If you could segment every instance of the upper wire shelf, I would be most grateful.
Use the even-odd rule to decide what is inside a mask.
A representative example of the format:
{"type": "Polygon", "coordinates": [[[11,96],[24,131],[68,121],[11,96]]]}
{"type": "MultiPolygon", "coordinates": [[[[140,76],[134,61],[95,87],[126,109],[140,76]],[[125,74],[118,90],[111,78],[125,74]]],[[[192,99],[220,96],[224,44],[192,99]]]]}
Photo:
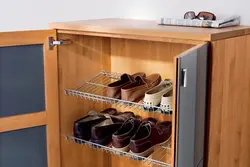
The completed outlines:
{"type": "Polygon", "coordinates": [[[168,115],[172,114],[168,112],[163,112],[165,111],[160,109],[162,108],[158,106],[151,107],[150,109],[145,109],[142,103],[138,103],[114,98],[107,97],[105,96],[107,87],[108,84],[115,81],[120,79],[121,74],[119,73],[111,73],[103,71],[99,73],[91,79],[75,89],[66,89],[65,92],[66,95],[76,96],[81,98],[90,100],[103,102],[127,108],[133,109],[137,109],[149,112],[153,111],[159,113],[166,114],[170,114],[168,115]]]}
{"type": "Polygon", "coordinates": [[[91,148],[94,149],[103,151],[114,155],[127,157],[133,160],[136,160],[149,165],[152,164],[158,166],[167,167],[171,167],[170,163],[171,155],[171,137],[169,141],[166,145],[162,145],[155,148],[154,151],[149,157],[145,157],[133,154],[133,153],[121,151],[122,150],[115,149],[110,146],[105,146],[88,141],[77,138],[73,136],[66,136],[66,140],[67,140],[76,144],[80,144],[91,148]]]}

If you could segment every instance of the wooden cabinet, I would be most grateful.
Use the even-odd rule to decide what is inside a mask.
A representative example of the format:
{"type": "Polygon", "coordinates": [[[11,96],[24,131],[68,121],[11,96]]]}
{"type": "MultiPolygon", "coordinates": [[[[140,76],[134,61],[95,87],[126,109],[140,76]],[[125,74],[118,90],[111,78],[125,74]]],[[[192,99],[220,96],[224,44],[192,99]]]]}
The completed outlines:
{"type": "MultiPolygon", "coordinates": [[[[248,75],[248,59],[250,53],[248,48],[250,28],[242,26],[220,29],[209,29],[168,26],[160,26],[152,21],[144,21],[125,19],[102,19],[98,20],[92,20],[56,23],[49,24],[55,30],[41,31],[0,33],[0,47],[19,45],[44,44],[45,98],[45,112],[32,115],[25,114],[22,119],[14,120],[16,116],[12,117],[0,118],[0,132],[41,125],[47,125],[47,143],[48,167],[121,167],[128,166],[132,167],[161,166],[189,167],[204,166],[212,167],[237,166],[244,167],[249,166],[250,147],[248,141],[250,137],[248,129],[250,116],[248,103],[250,86],[250,79],[248,75]],[[86,115],[89,110],[101,111],[107,107],[114,107],[121,111],[129,110],[143,117],[154,117],[160,121],[167,120],[172,121],[173,126],[171,140],[168,144],[157,148],[154,154],[147,158],[133,156],[128,153],[117,152],[108,147],[97,146],[85,141],[77,140],[72,137],[73,125],[74,121],[86,115]],[[116,77],[125,72],[134,73],[142,70],[145,74],[159,73],[164,78],[172,79],[174,91],[173,110],[172,114],[165,114],[144,111],[140,104],[133,104],[115,99],[108,99],[104,94],[99,82],[104,82],[103,78],[96,82],[92,79],[101,76],[109,76],[116,77]]],[[[104,81],[111,81],[110,78],[104,81]]]]}

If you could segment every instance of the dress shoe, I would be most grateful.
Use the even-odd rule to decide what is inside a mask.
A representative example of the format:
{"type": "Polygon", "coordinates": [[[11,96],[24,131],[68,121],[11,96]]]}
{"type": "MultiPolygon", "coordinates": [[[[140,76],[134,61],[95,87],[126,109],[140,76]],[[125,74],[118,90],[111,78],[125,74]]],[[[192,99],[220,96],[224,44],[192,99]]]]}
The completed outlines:
{"type": "Polygon", "coordinates": [[[156,86],[161,82],[161,78],[160,74],[153,74],[145,78],[140,76],[135,77],[135,82],[132,83],[125,86],[121,89],[121,99],[123,100],[137,102],[141,100],[144,96],[146,91],[147,91],[150,89],[151,89],[156,86]]]}
{"type": "Polygon", "coordinates": [[[134,113],[132,112],[125,112],[123,113],[119,113],[115,115],[105,115],[107,119],[106,119],[100,123],[92,127],[91,132],[91,141],[98,144],[103,145],[109,145],[112,141],[112,136],[122,125],[128,118],[133,117],[134,117],[134,113]]]}
{"type": "Polygon", "coordinates": [[[121,76],[120,80],[116,81],[112,83],[108,84],[108,86],[106,90],[106,96],[108,97],[120,99],[121,97],[121,88],[133,82],[134,82],[136,76],[138,76],[145,77],[146,75],[146,74],[142,72],[137,72],[139,73],[136,73],[132,75],[126,74],[126,73],[122,75],[121,76]]]}
{"type": "Polygon", "coordinates": [[[74,122],[74,129],[73,127],[74,136],[81,139],[89,141],[91,137],[91,128],[95,125],[107,119],[104,115],[104,114],[108,114],[113,115],[117,113],[116,109],[112,108],[108,108],[99,113],[95,111],[90,111],[88,112],[88,116],[86,116],[74,122]]]}
{"type": "Polygon", "coordinates": [[[147,157],[154,152],[154,147],[167,143],[170,138],[171,134],[171,128],[172,130],[171,122],[167,121],[156,124],[148,121],[149,122],[143,122],[140,126],[138,130],[135,135],[131,138],[130,143],[130,148],[131,152],[137,155],[147,157]]]}
{"type": "Polygon", "coordinates": [[[153,88],[149,90],[145,93],[145,95],[143,103],[145,109],[153,109],[153,107],[159,105],[161,102],[162,96],[172,90],[172,82],[169,80],[165,80],[160,83],[160,84],[153,88]]]}
{"type": "MultiPolygon", "coordinates": [[[[126,152],[130,151],[129,150],[130,139],[132,138],[138,129],[142,121],[139,119],[138,119],[132,117],[125,121],[123,125],[112,135],[112,147],[119,150],[126,152]]],[[[153,118],[148,118],[143,120],[144,121],[151,121],[155,123],[157,122],[157,120],[153,118]]]]}

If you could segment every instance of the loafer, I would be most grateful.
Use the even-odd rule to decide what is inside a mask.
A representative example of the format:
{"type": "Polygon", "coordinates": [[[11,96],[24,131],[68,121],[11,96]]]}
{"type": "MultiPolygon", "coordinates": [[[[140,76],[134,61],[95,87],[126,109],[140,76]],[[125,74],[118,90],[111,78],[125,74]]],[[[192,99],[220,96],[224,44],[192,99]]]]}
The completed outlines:
{"type": "Polygon", "coordinates": [[[126,73],[122,75],[121,76],[120,80],[114,82],[107,85],[106,94],[107,97],[115,98],[120,99],[121,97],[121,88],[133,82],[134,82],[136,76],[138,76],[145,77],[146,75],[146,74],[142,72],[137,72],[139,73],[136,73],[132,75],[126,74],[126,73]]]}
{"type": "Polygon", "coordinates": [[[167,93],[171,91],[172,89],[172,82],[169,80],[165,80],[160,83],[160,84],[153,88],[149,90],[145,93],[145,95],[143,103],[145,109],[153,109],[153,107],[159,105],[161,102],[162,96],[167,93]]]}
{"type": "Polygon", "coordinates": [[[112,147],[116,149],[120,150],[124,152],[128,152],[130,147],[129,148],[130,140],[134,135],[136,132],[142,121],[151,121],[155,123],[157,122],[157,120],[153,118],[148,118],[144,120],[137,119],[132,117],[125,121],[121,127],[112,135],[112,147]]]}
{"type": "Polygon", "coordinates": [[[144,96],[146,91],[147,91],[158,85],[161,81],[161,77],[160,74],[153,74],[145,78],[140,76],[135,77],[135,82],[132,83],[125,86],[121,89],[121,99],[123,100],[137,102],[141,100],[144,96]]]}
{"type": "Polygon", "coordinates": [[[113,108],[108,108],[99,113],[95,111],[89,111],[87,116],[84,117],[74,122],[73,133],[74,131],[74,137],[76,137],[85,140],[90,140],[91,136],[91,128],[95,125],[105,120],[107,118],[103,115],[106,114],[108,114],[113,115],[117,113],[117,110],[113,108]]]}
{"type": "Polygon", "coordinates": [[[155,147],[166,143],[169,141],[171,135],[172,125],[171,127],[171,122],[167,121],[159,123],[156,124],[149,121],[147,122],[143,122],[140,126],[138,130],[135,135],[131,138],[130,143],[130,151],[134,154],[141,156],[147,157],[153,153],[155,147]]]}
{"type": "Polygon", "coordinates": [[[172,90],[162,96],[161,101],[160,107],[161,109],[161,113],[168,114],[172,114],[172,103],[173,99],[172,94],[172,90]]]}
{"type": "Polygon", "coordinates": [[[112,136],[122,125],[128,118],[133,117],[134,117],[134,113],[132,112],[123,112],[125,113],[120,113],[116,115],[111,115],[109,116],[105,115],[107,119],[92,127],[91,132],[91,141],[97,144],[103,145],[107,145],[111,144],[112,140],[112,136]]]}

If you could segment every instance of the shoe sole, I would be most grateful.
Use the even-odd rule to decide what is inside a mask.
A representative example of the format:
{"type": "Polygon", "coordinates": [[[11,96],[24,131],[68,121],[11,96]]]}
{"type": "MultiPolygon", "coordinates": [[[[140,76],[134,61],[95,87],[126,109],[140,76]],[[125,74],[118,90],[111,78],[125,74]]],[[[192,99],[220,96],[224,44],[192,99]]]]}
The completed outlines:
{"type": "Polygon", "coordinates": [[[114,149],[125,152],[129,152],[130,148],[129,146],[131,145],[128,145],[122,148],[117,148],[113,146],[111,147],[114,149]]]}
{"type": "Polygon", "coordinates": [[[103,146],[111,146],[112,142],[112,140],[111,142],[109,138],[105,138],[103,139],[93,139],[89,140],[93,143],[96,143],[93,145],[97,144],[103,146]]]}
{"type": "Polygon", "coordinates": [[[151,147],[143,152],[139,153],[135,153],[130,150],[130,153],[134,154],[138,156],[147,157],[153,153],[154,152],[154,148],[161,145],[168,143],[171,138],[170,136],[167,140],[161,143],[155,145],[151,147]]]}

